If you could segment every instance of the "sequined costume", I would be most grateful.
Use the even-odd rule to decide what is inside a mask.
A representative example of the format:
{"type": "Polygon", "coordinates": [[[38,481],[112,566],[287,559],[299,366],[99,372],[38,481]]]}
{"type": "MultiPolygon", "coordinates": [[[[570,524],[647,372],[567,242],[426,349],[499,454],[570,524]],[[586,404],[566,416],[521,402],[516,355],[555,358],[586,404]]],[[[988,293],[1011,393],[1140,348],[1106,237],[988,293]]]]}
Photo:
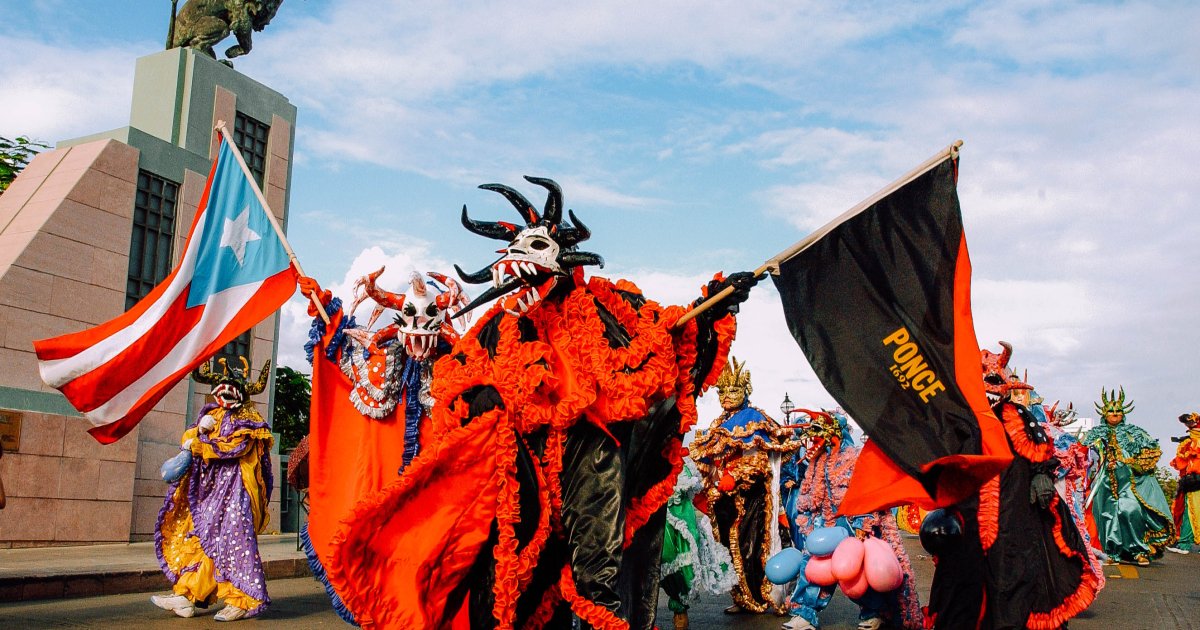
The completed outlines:
{"type": "Polygon", "coordinates": [[[985,386],[1014,456],[1011,464],[999,475],[985,483],[978,495],[947,510],[961,523],[961,536],[936,552],[936,567],[927,610],[928,622],[938,629],[980,628],[990,630],[1026,628],[1045,630],[1060,628],[1091,604],[1099,587],[1086,547],[1064,500],[1055,492],[1053,478],[1058,464],[1052,442],[1044,427],[1025,406],[1013,401],[1012,392],[1032,389],[1014,377],[1007,365],[1013,348],[1003,341],[1000,354],[981,349],[985,386]]]}
{"type": "Polygon", "coordinates": [[[718,377],[712,366],[723,364],[735,327],[732,311],[754,281],[749,273],[716,280],[708,291],[734,286],[734,296],[682,326],[675,326],[688,308],[659,306],[629,282],[584,276],[581,266],[600,264],[600,256],[575,249],[590,233],[572,212],[564,222],[561,191],[551,179],[526,178],[550,192],[542,215],[517,190],[496,184],[483,187],[503,194],[519,212],[525,225],[472,221],[463,209],[463,223],[474,232],[507,242],[500,259],[479,273],[459,273],[468,282],[493,282],[471,305],[497,301],[434,367],[432,424],[436,436],[399,479],[348,517],[346,538],[335,542],[336,569],[349,586],[344,598],[363,627],[416,628],[562,628],[578,617],[586,627],[647,629],[653,627],[666,508],[682,463],[681,437],[695,422],[695,396],[718,377]]]}
{"type": "Polygon", "coordinates": [[[748,404],[752,389],[749,370],[733,359],[724,369],[717,383],[724,412],[705,430],[697,433],[690,450],[705,481],[706,493],[716,539],[730,550],[739,579],[730,593],[735,605],[728,612],[783,612],[786,592],[768,581],[764,571],[766,560],[781,548],[777,516],[782,512],[779,481],[782,462],[801,448],[802,443],[761,410],[748,404]]]}
{"type": "Polygon", "coordinates": [[[1156,465],[1162,454],[1157,441],[1144,430],[1126,421],[1126,414],[1133,409],[1132,402],[1126,403],[1123,388],[1118,392],[1102,392],[1102,399],[1096,409],[1104,419],[1104,423],[1088,431],[1081,441],[1097,452],[1101,460],[1100,487],[1096,492],[1091,508],[1097,525],[1099,539],[1105,553],[1114,560],[1145,565],[1152,559],[1161,557],[1165,549],[1176,542],[1177,534],[1168,503],[1155,475],[1156,465]]]}
{"type": "Polygon", "coordinates": [[[1185,551],[1196,551],[1197,528],[1200,527],[1200,414],[1194,412],[1180,415],[1179,419],[1188,428],[1188,433],[1179,444],[1176,455],[1169,464],[1178,472],[1180,478],[1173,506],[1173,515],[1179,538],[1177,547],[1185,551]]]}
{"type": "Polygon", "coordinates": [[[301,292],[320,301],[330,320],[328,324],[316,317],[315,304],[309,304],[309,315],[314,317],[306,350],[313,367],[308,463],[310,516],[300,535],[312,574],[324,585],[334,610],[349,623],[355,619],[341,598],[342,584],[330,579],[331,544],[344,527],[342,523],[360,501],[384,489],[417,456],[430,437],[429,411],[433,402],[429,391],[433,362],[448,350],[459,334],[448,318],[449,311],[468,303],[457,282],[437,273],[411,274],[408,290],[400,294],[387,291],[376,285],[384,267],[356,281],[355,300],[347,314],[342,308],[342,303],[310,278],[300,278],[301,292]],[[368,298],[377,304],[366,324],[359,324],[353,316],[357,306],[368,298]],[[376,331],[371,328],[387,307],[395,313],[394,321],[376,331]]]}
{"type": "Polygon", "coordinates": [[[704,487],[699,474],[691,460],[686,457],[672,496],[668,499],[666,521],[660,569],[660,584],[669,597],[668,608],[675,616],[676,630],[688,627],[687,612],[691,600],[697,591],[717,594],[727,592],[733,585],[737,578],[728,549],[717,543],[713,536],[711,523],[707,515],[695,508],[693,501],[704,487]]]}
{"type": "MultiPolygon", "coordinates": [[[[814,529],[826,527],[842,527],[849,535],[873,536],[884,540],[896,555],[904,576],[903,584],[893,592],[881,593],[869,588],[859,597],[850,598],[859,608],[860,627],[876,627],[883,621],[891,626],[917,630],[922,627],[922,616],[911,565],[903,545],[895,518],[889,510],[857,515],[841,515],[837,511],[848,486],[860,451],[855,445],[844,416],[806,410],[809,420],[805,434],[809,442],[807,453],[809,464],[799,489],[799,496],[793,526],[801,538],[810,535],[814,529]]],[[[788,612],[795,617],[784,628],[820,628],[819,613],[827,607],[837,587],[809,584],[804,570],[812,555],[805,549],[794,589],[788,601],[788,612]]]]}
{"type": "MultiPolygon", "coordinates": [[[[170,485],[155,527],[155,549],[162,571],[172,583],[175,595],[184,597],[194,605],[204,607],[222,598],[228,608],[218,614],[229,615],[229,607],[237,610],[233,618],[256,616],[270,604],[256,536],[268,526],[268,506],[272,487],[271,430],[247,396],[263,391],[269,374],[269,362],[256,382],[247,387],[242,374],[216,376],[203,365],[193,376],[202,383],[213,384],[218,402],[204,405],[193,424],[182,433],[182,448],[191,452],[191,464],[181,478],[170,485]],[[241,389],[236,400],[223,394],[235,385],[241,389]]],[[[165,606],[159,601],[174,599],[155,597],[155,603],[182,616],[192,616],[187,606],[165,606]]]]}

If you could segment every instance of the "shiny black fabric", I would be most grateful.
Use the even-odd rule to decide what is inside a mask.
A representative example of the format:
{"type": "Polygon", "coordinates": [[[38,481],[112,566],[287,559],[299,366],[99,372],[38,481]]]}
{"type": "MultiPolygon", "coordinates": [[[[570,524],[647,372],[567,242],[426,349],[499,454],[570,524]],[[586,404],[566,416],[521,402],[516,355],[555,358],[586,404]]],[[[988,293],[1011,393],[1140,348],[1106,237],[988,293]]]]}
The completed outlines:
{"type": "MultiPolygon", "coordinates": [[[[761,586],[765,580],[763,546],[767,527],[774,527],[775,523],[766,523],[765,506],[768,499],[767,479],[758,480],[742,493],[744,514],[737,525],[738,547],[741,556],[745,580],[749,590],[748,594],[756,603],[765,604],[772,603],[762,597],[761,586]]],[[[730,531],[737,519],[736,494],[728,493],[721,496],[711,507],[718,531],[718,542],[732,550],[730,531]]]]}
{"type": "Polygon", "coordinates": [[[935,559],[936,565],[928,603],[928,612],[933,618],[935,630],[964,630],[975,628],[980,618],[984,601],[986,573],[984,555],[979,535],[978,514],[978,497],[975,496],[949,509],[960,515],[963,521],[961,535],[946,540],[947,546],[935,559]]]}

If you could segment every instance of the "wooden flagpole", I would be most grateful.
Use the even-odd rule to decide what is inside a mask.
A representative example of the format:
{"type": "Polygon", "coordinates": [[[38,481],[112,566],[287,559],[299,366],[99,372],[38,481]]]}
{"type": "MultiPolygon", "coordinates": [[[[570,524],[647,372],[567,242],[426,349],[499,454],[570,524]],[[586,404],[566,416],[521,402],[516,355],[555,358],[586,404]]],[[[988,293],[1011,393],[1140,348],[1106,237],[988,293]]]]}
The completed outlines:
{"type": "MultiPolygon", "coordinates": [[[[770,259],[754,271],[754,276],[758,277],[767,272],[778,274],[780,265],[808,248],[835,228],[928,171],[947,159],[956,157],[963,141],[957,140],[918,166],[869,197],[770,259]]],[[[675,324],[675,328],[679,328],[729,295],[735,290],[730,285],[683,315],[675,324]]]]}
{"type": "MultiPolygon", "coordinates": [[[[225,121],[219,120],[215,127],[231,148],[231,152],[248,180],[270,223],[281,242],[289,258],[290,263],[299,275],[305,276],[296,256],[289,243],[277,219],[274,215],[265,197],[248,167],[232,135],[227,128],[225,121]]],[[[326,324],[330,324],[330,319],[318,297],[314,294],[309,296],[320,317],[326,324]]]]}

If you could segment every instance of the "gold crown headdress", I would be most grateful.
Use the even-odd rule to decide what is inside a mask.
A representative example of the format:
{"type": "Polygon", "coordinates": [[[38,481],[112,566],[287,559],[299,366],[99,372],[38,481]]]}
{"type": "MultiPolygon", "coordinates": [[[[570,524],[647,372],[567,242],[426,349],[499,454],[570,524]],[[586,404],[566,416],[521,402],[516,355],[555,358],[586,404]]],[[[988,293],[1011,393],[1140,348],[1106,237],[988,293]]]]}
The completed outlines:
{"type": "Polygon", "coordinates": [[[743,388],[748,396],[752,390],[750,379],[752,375],[745,368],[745,362],[739,362],[732,356],[729,363],[723,369],[716,382],[716,386],[719,390],[732,387],[743,388]]]}
{"type": "Polygon", "coordinates": [[[1105,416],[1111,413],[1119,413],[1126,415],[1134,410],[1133,401],[1126,403],[1125,399],[1126,395],[1122,385],[1119,390],[1115,390],[1106,391],[1102,386],[1101,393],[1101,400],[1100,404],[1095,404],[1095,408],[1098,414],[1105,416]]]}

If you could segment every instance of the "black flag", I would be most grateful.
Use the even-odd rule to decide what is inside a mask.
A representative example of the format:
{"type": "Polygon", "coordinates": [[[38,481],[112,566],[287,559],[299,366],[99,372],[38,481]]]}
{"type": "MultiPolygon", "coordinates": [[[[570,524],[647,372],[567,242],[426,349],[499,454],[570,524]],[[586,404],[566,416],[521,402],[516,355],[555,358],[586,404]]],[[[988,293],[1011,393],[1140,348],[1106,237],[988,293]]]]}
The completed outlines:
{"type": "Polygon", "coordinates": [[[857,514],[904,503],[935,507],[959,501],[1006,467],[1012,456],[1001,426],[992,413],[984,393],[978,345],[974,334],[970,304],[970,267],[956,190],[957,160],[949,157],[837,226],[781,265],[774,281],[781,295],[788,326],[826,389],[870,436],[841,507],[842,513],[857,514]]]}

